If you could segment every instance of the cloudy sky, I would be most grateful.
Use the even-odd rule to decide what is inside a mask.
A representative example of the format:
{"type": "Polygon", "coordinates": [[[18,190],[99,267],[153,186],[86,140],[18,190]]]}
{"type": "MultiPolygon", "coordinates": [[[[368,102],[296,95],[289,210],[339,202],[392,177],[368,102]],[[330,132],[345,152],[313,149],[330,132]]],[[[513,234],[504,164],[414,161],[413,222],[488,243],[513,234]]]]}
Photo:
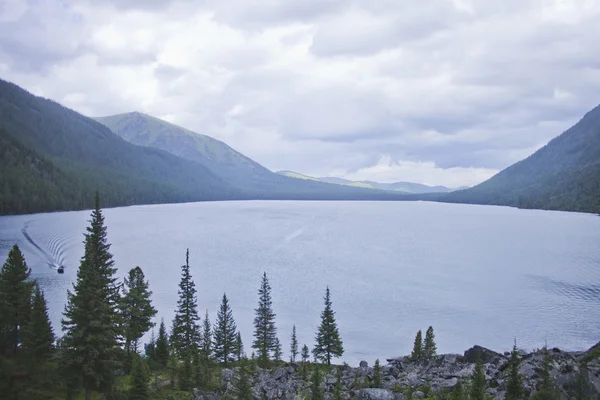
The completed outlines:
{"type": "Polygon", "coordinates": [[[600,102],[600,0],[416,0],[197,0],[0,0],[0,77],[92,117],[134,111],[144,112],[222,140],[272,170],[287,169],[318,176],[328,175],[388,182],[403,180],[457,187],[481,182],[512,163],[522,159],[573,124],[600,102]]]}

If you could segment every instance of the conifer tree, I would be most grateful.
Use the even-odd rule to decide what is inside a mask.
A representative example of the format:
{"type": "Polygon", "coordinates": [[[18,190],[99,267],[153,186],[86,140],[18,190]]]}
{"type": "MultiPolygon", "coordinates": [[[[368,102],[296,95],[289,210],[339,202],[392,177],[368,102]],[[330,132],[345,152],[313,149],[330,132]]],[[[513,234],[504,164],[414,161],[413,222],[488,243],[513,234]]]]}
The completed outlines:
{"type": "Polygon", "coordinates": [[[310,384],[311,392],[311,400],[324,400],[324,394],[321,385],[322,379],[322,375],[319,367],[317,366],[314,370],[311,377],[311,386],[310,384]]]}
{"type": "Polygon", "coordinates": [[[152,328],[151,332],[151,336],[150,341],[147,346],[145,350],[146,356],[151,360],[156,363],[156,339],[154,331],[152,328]]]}
{"type": "Polygon", "coordinates": [[[226,368],[227,365],[235,360],[234,355],[237,328],[233,316],[226,294],[224,294],[220,308],[218,312],[213,334],[214,340],[214,353],[216,360],[222,362],[226,368]]]}
{"type": "Polygon", "coordinates": [[[119,291],[116,283],[114,263],[107,240],[103,214],[100,208],[99,196],[96,192],[94,211],[93,209],[90,224],[85,235],[84,250],[73,291],[68,293],[68,299],[62,322],[64,334],[63,341],[65,352],[65,360],[71,370],[78,371],[82,379],[86,400],[91,399],[91,390],[95,387],[102,389],[106,393],[110,393],[114,384],[114,378],[118,362],[117,344],[118,328],[118,315],[117,311],[119,291]]]}
{"type": "Polygon", "coordinates": [[[280,342],[278,338],[275,339],[274,357],[275,361],[280,362],[282,359],[282,347],[280,342]]]}
{"type": "Polygon", "coordinates": [[[169,347],[168,338],[165,325],[162,319],[160,324],[158,336],[156,342],[156,347],[155,352],[156,356],[156,360],[161,367],[162,368],[166,368],[170,356],[169,351],[169,347]]]}
{"type": "Polygon", "coordinates": [[[524,397],[524,392],[523,381],[522,377],[519,372],[519,369],[521,361],[518,353],[518,349],[515,341],[509,363],[509,375],[507,383],[507,387],[506,400],[522,400],[524,397]]]}
{"type": "Polygon", "coordinates": [[[435,342],[435,337],[432,325],[430,326],[426,332],[423,349],[423,358],[427,360],[432,360],[436,356],[437,352],[437,348],[435,342]]]}
{"type": "Polygon", "coordinates": [[[124,292],[119,303],[123,335],[125,340],[125,348],[128,353],[137,352],[138,348],[138,341],[148,330],[154,326],[152,320],[158,311],[152,305],[150,297],[152,293],[149,289],[149,285],[141,268],[137,266],[129,271],[128,277],[124,279],[123,292],[124,292]]]}
{"type": "Polygon", "coordinates": [[[244,351],[242,338],[241,336],[241,332],[238,331],[236,336],[235,347],[235,356],[238,362],[242,359],[244,351]]]}
{"type": "Polygon", "coordinates": [[[149,380],[149,376],[147,367],[144,360],[140,357],[136,355],[133,361],[133,366],[131,378],[131,387],[128,399],[131,400],[146,400],[150,399],[148,384],[149,380]]]}
{"type": "Polygon", "coordinates": [[[296,333],[296,328],[294,324],[292,331],[290,346],[290,360],[292,363],[296,362],[296,358],[298,354],[298,343],[296,333]]]}
{"type": "Polygon", "coordinates": [[[0,317],[2,317],[0,321],[0,346],[0,353],[9,354],[15,354],[20,343],[21,332],[25,325],[29,311],[31,295],[31,284],[28,280],[31,272],[27,265],[19,247],[15,244],[10,251],[7,259],[0,271],[0,317]]]}
{"type": "Polygon", "coordinates": [[[380,364],[379,359],[376,359],[374,366],[373,377],[373,383],[372,387],[375,388],[381,388],[381,368],[380,364]]]}
{"type": "Polygon", "coordinates": [[[309,357],[309,349],[307,345],[305,344],[302,349],[301,358],[302,358],[302,362],[305,363],[308,361],[309,357]]]}
{"type": "Polygon", "coordinates": [[[471,389],[470,400],[485,400],[486,388],[486,382],[484,368],[479,354],[478,354],[475,368],[474,373],[472,377],[471,389]]]}
{"type": "Polygon", "coordinates": [[[201,340],[202,338],[202,352],[203,358],[206,364],[211,359],[212,355],[213,336],[211,324],[209,317],[208,310],[206,310],[205,317],[203,321],[203,326],[201,340]]]}
{"type": "Polygon", "coordinates": [[[544,358],[542,364],[542,369],[540,373],[541,381],[540,388],[534,395],[531,399],[540,400],[560,400],[561,397],[557,390],[555,382],[551,374],[552,365],[551,364],[551,357],[546,345],[543,350],[544,358]]]}
{"type": "Polygon", "coordinates": [[[332,357],[342,357],[344,350],[343,345],[335,319],[335,314],[332,308],[332,304],[330,296],[330,291],[328,287],[324,298],[325,302],[325,308],[321,315],[321,324],[319,328],[315,339],[316,343],[313,353],[317,359],[320,359],[330,365],[332,357]]]}
{"type": "Polygon", "coordinates": [[[50,359],[55,350],[54,346],[55,338],[48,314],[46,299],[36,282],[33,286],[33,293],[31,303],[31,310],[29,314],[29,319],[23,330],[23,340],[22,345],[28,359],[36,363],[41,363],[50,359]]]}
{"type": "Polygon", "coordinates": [[[236,400],[254,400],[254,396],[252,390],[252,386],[250,382],[249,374],[246,367],[242,366],[239,370],[238,374],[235,380],[233,389],[236,400]]]}
{"type": "Polygon", "coordinates": [[[419,361],[423,359],[423,343],[422,334],[421,330],[419,330],[416,335],[414,342],[413,349],[411,355],[411,359],[414,361],[419,361]]]}
{"type": "Polygon", "coordinates": [[[343,394],[342,379],[342,375],[341,368],[339,367],[335,370],[337,370],[336,375],[336,383],[334,389],[333,400],[344,400],[345,398],[343,394]]]}
{"type": "Polygon", "coordinates": [[[264,273],[262,278],[261,285],[258,291],[259,299],[258,307],[255,309],[254,328],[254,340],[252,346],[257,352],[258,359],[261,366],[266,367],[270,358],[270,354],[275,352],[276,331],[275,322],[275,315],[272,308],[271,289],[266,273],[264,273]]]}
{"type": "Polygon", "coordinates": [[[179,297],[175,317],[172,325],[171,342],[177,354],[181,357],[185,355],[191,356],[198,346],[200,341],[200,329],[198,324],[199,318],[197,310],[197,301],[195,285],[191,275],[189,261],[189,248],[186,251],[186,264],[181,266],[182,274],[178,292],[179,297]]]}
{"type": "Polygon", "coordinates": [[[467,400],[465,391],[462,384],[461,380],[458,380],[458,381],[453,390],[451,395],[450,400],[467,400]]]}
{"type": "Polygon", "coordinates": [[[182,363],[180,364],[179,377],[178,382],[179,390],[186,392],[191,390],[193,385],[194,373],[192,365],[192,361],[190,357],[194,356],[188,352],[186,352],[183,357],[182,363]]]}

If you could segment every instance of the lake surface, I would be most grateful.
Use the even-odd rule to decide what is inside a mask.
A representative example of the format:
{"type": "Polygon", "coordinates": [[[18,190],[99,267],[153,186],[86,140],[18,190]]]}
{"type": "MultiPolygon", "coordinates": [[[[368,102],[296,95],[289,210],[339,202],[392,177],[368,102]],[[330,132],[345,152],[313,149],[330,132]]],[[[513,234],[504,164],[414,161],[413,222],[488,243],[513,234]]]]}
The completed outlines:
{"type": "MultiPolygon", "coordinates": [[[[141,206],[105,210],[108,237],[120,277],[137,264],[142,267],[151,286],[155,306],[169,327],[177,301],[177,290],[186,249],[190,248],[190,262],[201,312],[207,309],[213,322],[223,291],[229,296],[234,316],[243,336],[246,352],[251,353],[253,310],[262,273],[266,271],[271,282],[276,322],[287,359],[292,324],[296,324],[300,343],[312,347],[327,284],[331,288],[333,304],[346,351],[343,360],[353,364],[362,359],[372,361],[410,353],[416,330],[434,326],[439,352],[462,352],[476,343],[499,351],[510,350],[515,337],[520,347],[530,349],[550,345],[572,350],[588,348],[600,340],[600,218],[594,215],[481,206],[410,202],[300,202],[254,201],[141,206]]],[[[72,287],[83,250],[82,241],[90,211],[0,217],[0,256],[3,263],[13,242],[20,245],[49,302],[51,318],[58,332],[68,289],[72,287]],[[62,262],[67,268],[62,276],[50,265],[62,262]]]]}

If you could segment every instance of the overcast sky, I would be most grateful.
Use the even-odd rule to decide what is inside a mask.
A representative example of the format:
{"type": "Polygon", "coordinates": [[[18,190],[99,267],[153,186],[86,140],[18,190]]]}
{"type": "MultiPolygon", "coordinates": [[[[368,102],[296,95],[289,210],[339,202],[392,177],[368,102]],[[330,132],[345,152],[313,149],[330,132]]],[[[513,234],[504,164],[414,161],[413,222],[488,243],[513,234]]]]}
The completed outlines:
{"type": "Polygon", "coordinates": [[[112,0],[0,0],[0,77],[92,117],[135,111],[144,112],[221,140],[273,170],[286,169],[316,176],[327,175],[387,182],[403,180],[454,187],[475,184],[528,155],[571,126],[600,101],[600,1],[596,0],[426,0],[412,1],[390,0],[112,0]]]}

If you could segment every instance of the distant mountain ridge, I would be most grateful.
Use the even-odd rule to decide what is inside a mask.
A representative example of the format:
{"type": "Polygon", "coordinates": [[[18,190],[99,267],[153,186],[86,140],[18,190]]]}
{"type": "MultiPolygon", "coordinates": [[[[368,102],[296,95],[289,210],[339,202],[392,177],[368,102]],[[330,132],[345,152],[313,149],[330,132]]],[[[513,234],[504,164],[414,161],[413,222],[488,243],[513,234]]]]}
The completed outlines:
{"type": "Polygon", "coordinates": [[[354,181],[336,177],[313,177],[301,174],[296,172],[283,170],[285,171],[277,171],[278,174],[301,179],[319,181],[334,184],[359,187],[397,192],[405,194],[441,193],[447,193],[455,190],[442,186],[430,186],[422,184],[410,182],[405,182],[383,183],[368,180],[362,181],[354,181]]]}

